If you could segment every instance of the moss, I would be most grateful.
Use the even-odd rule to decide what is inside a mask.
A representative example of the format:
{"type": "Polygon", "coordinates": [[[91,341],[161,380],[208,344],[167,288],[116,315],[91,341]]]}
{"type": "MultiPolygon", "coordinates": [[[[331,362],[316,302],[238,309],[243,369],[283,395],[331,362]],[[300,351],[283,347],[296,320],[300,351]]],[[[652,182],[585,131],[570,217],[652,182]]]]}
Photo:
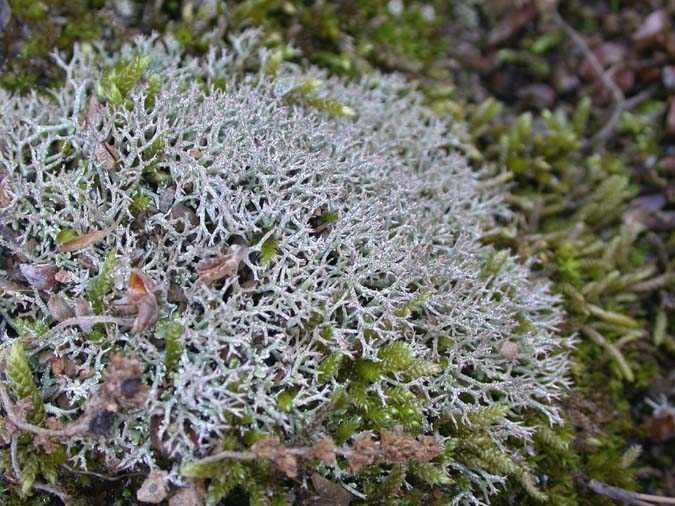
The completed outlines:
{"type": "MultiPolygon", "coordinates": [[[[620,313],[637,320],[641,329],[652,330],[649,323],[657,320],[652,296],[640,296],[643,303],[630,303],[618,297],[620,282],[602,286],[611,273],[630,274],[654,262],[652,246],[643,240],[625,241],[612,253],[612,239],[621,236],[619,221],[634,187],[608,188],[611,205],[605,209],[592,193],[599,183],[613,175],[627,176],[633,160],[646,160],[658,153],[662,130],[657,119],[664,103],[656,99],[622,116],[618,131],[628,142],[626,148],[599,155],[588,154],[583,145],[600,125],[588,99],[563,113],[522,115],[512,124],[512,108],[492,99],[474,105],[453,94],[434,93],[442,86],[434,84],[428,91],[430,104],[438,111],[470,121],[471,136],[479,149],[474,150],[474,158],[505,162],[515,182],[513,204],[522,218],[519,238],[535,234],[552,237],[542,249],[527,241],[504,240],[506,246],[519,247],[522,255],[535,261],[535,268],[555,278],[570,314],[570,328],[583,323],[600,324],[599,318],[586,311],[589,300],[605,311],[620,313]],[[592,229],[578,234],[579,223],[592,229]],[[587,206],[580,212],[579,202],[587,206]]],[[[308,5],[304,2],[250,1],[236,7],[234,18],[237,26],[258,25],[267,30],[270,45],[282,45],[289,36],[310,60],[337,74],[358,75],[368,63],[380,68],[414,69],[415,76],[426,78],[433,73],[435,59],[446,56],[448,36],[440,40],[434,24],[421,23],[418,10],[394,20],[385,2],[354,3],[360,9],[336,9],[326,4],[308,5]],[[369,23],[382,17],[386,21],[374,28],[369,23]]],[[[568,428],[555,433],[570,444],[565,448],[537,439],[537,451],[528,463],[538,471],[542,485],[554,504],[604,502],[586,494],[575,478],[580,475],[593,477],[638,436],[628,408],[652,378],[662,375],[667,364],[663,349],[646,343],[644,338],[637,343],[629,343],[625,353],[635,373],[635,384],[628,387],[614,361],[597,345],[583,340],[575,355],[575,381],[582,396],[593,398],[596,406],[611,402],[620,408],[616,416],[627,422],[607,425],[605,432],[619,437],[601,436],[599,445],[591,449],[573,444],[575,439],[568,428]]],[[[547,76],[551,66],[547,59],[561,44],[559,32],[551,32],[518,38],[510,49],[500,54],[504,65],[516,64],[520,70],[534,76],[547,76]]],[[[9,72],[0,76],[1,85],[14,89],[31,89],[44,80],[38,72],[9,72]]],[[[187,23],[173,26],[180,41],[193,52],[203,50],[198,32],[187,23]]],[[[329,381],[345,368],[341,354],[325,357],[322,378],[329,381]]],[[[181,1],[163,2],[163,10],[170,19],[180,19],[181,1]]],[[[581,30],[598,30],[597,20],[580,14],[576,27],[581,30]]],[[[495,275],[502,267],[498,256],[486,262],[485,276],[495,275]]],[[[342,432],[343,442],[362,424],[356,414],[342,432]]],[[[621,329],[610,328],[605,337],[614,343],[621,338],[621,329]]],[[[619,471],[616,483],[631,484],[632,478],[619,471]]],[[[445,16],[444,6],[435,3],[438,16],[445,16]]],[[[520,494],[516,480],[507,493],[520,494]]],[[[582,411],[589,416],[596,410],[588,406],[582,411]]],[[[578,427],[579,421],[569,419],[569,427],[578,427]]]]}
{"type": "Polygon", "coordinates": [[[91,304],[93,311],[97,314],[102,314],[104,310],[104,297],[111,292],[113,285],[114,277],[114,271],[116,263],[116,255],[112,252],[107,255],[105,262],[101,266],[98,275],[90,280],[87,287],[87,299],[91,304]]]}
{"type": "Polygon", "coordinates": [[[92,40],[100,36],[103,25],[102,6],[88,0],[10,0],[11,17],[9,25],[0,35],[0,53],[7,57],[0,80],[0,86],[12,91],[23,92],[47,85],[58,83],[61,77],[50,55],[53,50],[69,51],[75,42],[92,40]]]}

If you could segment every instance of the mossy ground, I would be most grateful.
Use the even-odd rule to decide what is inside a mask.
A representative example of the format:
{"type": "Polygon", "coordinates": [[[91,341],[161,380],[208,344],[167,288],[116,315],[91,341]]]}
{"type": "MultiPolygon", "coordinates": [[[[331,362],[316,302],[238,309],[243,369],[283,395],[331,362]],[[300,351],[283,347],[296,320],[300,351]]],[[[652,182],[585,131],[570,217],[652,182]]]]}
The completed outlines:
{"type": "MultiPolygon", "coordinates": [[[[603,89],[596,78],[587,78],[585,85],[554,98],[517,94],[523,83],[550,84],[564,54],[572,54],[574,46],[559,25],[536,13],[529,23],[496,45],[488,40],[508,20],[509,12],[495,4],[431,2],[346,2],[338,8],[331,2],[251,0],[223,5],[214,13],[201,12],[196,2],[165,1],[153,20],[136,21],[127,32],[166,26],[189,51],[200,52],[207,46],[202,34],[219,25],[218,18],[228,20],[219,37],[248,26],[262,27],[266,43],[281,50],[289,43],[300,50],[300,55],[336,74],[355,76],[372,68],[400,71],[423,83],[431,106],[440,113],[467,120],[470,127],[465,133],[470,158],[495,166],[495,176],[511,183],[511,202],[518,219],[490,233],[485,239],[535,260],[535,267],[550,276],[565,299],[568,318],[566,331],[580,334],[572,372],[576,387],[565,400],[567,427],[541,431],[530,464],[540,487],[554,504],[611,504],[588,490],[584,483],[593,478],[625,489],[667,494],[668,470],[673,468],[674,443],[654,442],[644,424],[651,414],[645,400],[658,392],[658,385],[673,368],[673,320],[666,317],[664,337],[655,339],[656,324],[673,289],[668,283],[642,292],[633,289],[642,282],[672,272],[675,241],[670,230],[647,226],[640,234],[631,233],[628,211],[637,196],[661,193],[670,186],[668,144],[663,117],[668,95],[659,85],[645,101],[624,113],[612,134],[600,144],[591,142],[612,110],[611,99],[592,102],[583,98],[603,89]],[[605,342],[594,341],[583,330],[588,327],[600,330],[605,342]],[[632,446],[643,445],[643,454],[630,463],[632,446]]],[[[59,80],[59,73],[45,63],[49,50],[68,47],[75,41],[103,36],[97,16],[107,9],[99,1],[37,2],[9,0],[14,16],[3,38],[5,66],[0,85],[22,91],[59,80]],[[52,27],[53,9],[59,9],[69,21],[62,27],[52,27]],[[11,34],[26,27],[33,37],[26,37],[17,45],[11,34]]],[[[621,40],[607,25],[606,11],[573,0],[560,2],[559,12],[581,34],[599,33],[609,40],[621,40]]],[[[501,496],[504,504],[536,502],[515,479],[501,496]]],[[[626,95],[638,93],[649,85],[639,76],[626,95]]],[[[609,14],[621,16],[624,2],[607,2],[609,14]]],[[[568,69],[583,64],[582,55],[563,61],[568,69]]],[[[47,504],[49,499],[35,496],[33,504],[47,504]]],[[[642,20],[648,13],[637,10],[634,15],[642,20]]],[[[96,485],[97,492],[111,487],[96,485]]],[[[127,504],[120,496],[115,504],[127,504]]]]}

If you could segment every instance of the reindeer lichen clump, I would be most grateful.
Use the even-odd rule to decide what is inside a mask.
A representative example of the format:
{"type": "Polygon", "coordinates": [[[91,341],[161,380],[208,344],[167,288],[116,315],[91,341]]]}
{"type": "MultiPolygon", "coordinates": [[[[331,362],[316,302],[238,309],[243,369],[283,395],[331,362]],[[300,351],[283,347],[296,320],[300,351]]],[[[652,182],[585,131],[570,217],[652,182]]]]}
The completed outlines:
{"type": "Polygon", "coordinates": [[[520,479],[537,496],[535,480],[519,462],[518,450],[527,446],[533,431],[519,417],[525,410],[537,410],[553,423],[560,420],[551,403],[565,385],[567,341],[555,336],[560,320],[555,298],[507,255],[481,245],[480,236],[500,209],[499,198],[481,191],[476,175],[453,150],[456,141],[447,125],[426,111],[418,94],[400,78],[374,75],[350,84],[280,63],[273,52],[256,49],[251,36],[241,36],[228,52],[213,51],[203,60],[183,59],[172,43],[141,40],[112,58],[90,48],[77,48],[70,62],[59,61],[66,74],[64,86],[50,96],[1,96],[0,157],[0,297],[2,353],[2,464],[6,482],[22,495],[39,488],[63,497],[74,492],[59,485],[60,478],[88,470],[109,476],[130,469],[149,473],[137,496],[145,502],[180,501],[215,504],[234,490],[254,504],[330,495],[333,501],[376,500],[383,494],[425,502],[443,496],[457,503],[480,503],[508,477],[520,479]]]}

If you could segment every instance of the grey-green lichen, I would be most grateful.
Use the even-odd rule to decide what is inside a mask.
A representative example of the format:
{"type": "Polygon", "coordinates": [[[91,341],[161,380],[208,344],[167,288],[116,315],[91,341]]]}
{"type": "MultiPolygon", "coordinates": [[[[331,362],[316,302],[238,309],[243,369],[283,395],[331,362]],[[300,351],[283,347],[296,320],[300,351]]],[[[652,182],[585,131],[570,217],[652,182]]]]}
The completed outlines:
{"type": "MultiPolygon", "coordinates": [[[[5,380],[15,395],[3,403],[7,424],[32,423],[18,430],[41,440],[22,442],[41,456],[52,439],[63,443],[69,468],[113,474],[126,470],[166,470],[166,485],[196,495],[206,482],[210,504],[242,488],[251,503],[269,503],[274,496],[297,500],[309,487],[307,461],[319,460],[317,471],[364,501],[377,502],[377,483],[387,484],[394,496],[426,500],[440,494],[452,503],[481,504],[511,475],[539,494],[514,447],[527,447],[535,430],[522,422],[522,412],[535,410],[552,424],[561,421],[553,402],[565,386],[568,341],[557,336],[561,318],[555,297],[520,264],[480,243],[483,232],[503,210],[498,196],[481,190],[476,175],[454,151],[452,128],[423,107],[423,98],[399,77],[374,74],[351,84],[280,63],[269,73],[270,52],[256,49],[255,36],[234,38],[231,51],[212,50],[202,59],[185,59],[170,40],[143,39],[110,58],[89,48],[76,49],[71,62],[58,60],[66,75],[64,86],[49,97],[2,95],[0,138],[0,276],[5,380]],[[32,398],[32,412],[46,415],[26,419],[19,402],[32,398]],[[226,458],[204,468],[211,455],[224,451],[226,458]]],[[[22,468],[22,461],[4,449],[4,473],[29,493],[26,476],[49,482],[50,476],[22,468]]]]}

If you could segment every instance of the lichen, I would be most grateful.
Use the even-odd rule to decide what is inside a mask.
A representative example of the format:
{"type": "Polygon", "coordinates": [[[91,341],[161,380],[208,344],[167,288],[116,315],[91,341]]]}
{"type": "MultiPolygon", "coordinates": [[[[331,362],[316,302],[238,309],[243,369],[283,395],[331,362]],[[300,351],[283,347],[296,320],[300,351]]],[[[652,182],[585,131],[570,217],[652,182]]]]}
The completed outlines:
{"type": "MultiPolygon", "coordinates": [[[[359,494],[372,494],[372,480],[388,479],[391,490],[402,495],[419,478],[423,483],[409,493],[429,498],[436,490],[455,503],[480,504],[510,475],[529,483],[514,443],[531,440],[535,429],[520,423],[524,412],[535,411],[552,424],[561,421],[553,402],[566,385],[568,340],[557,336],[561,320],[556,297],[522,265],[504,253],[486,271],[486,259],[496,258],[493,248],[480,243],[486,226],[504,211],[498,194],[481,188],[477,174],[454,149],[453,127],[424,108],[424,98],[399,77],[374,74],[348,85],[319,71],[280,63],[274,76],[265,71],[271,51],[257,49],[256,37],[248,33],[235,40],[230,51],[213,50],[203,59],[184,58],[173,42],[142,39],[113,56],[76,49],[71,61],[58,60],[67,78],[52,99],[3,95],[0,161],[4,197],[1,276],[14,284],[0,296],[2,314],[50,323],[39,342],[22,340],[28,355],[40,354],[71,361],[74,371],[58,374],[34,363],[50,424],[64,425],[67,460],[75,469],[96,468],[102,473],[163,468],[174,485],[201,488],[181,468],[224,449],[246,457],[239,472],[222,470],[208,477],[210,501],[243,487],[252,502],[301,494],[304,486],[287,478],[308,471],[303,463],[320,434],[336,441],[339,460],[319,468],[320,473],[359,494]],[[59,267],[43,288],[15,272],[17,261],[59,267]],[[85,310],[59,324],[41,299],[50,293],[85,310]],[[446,451],[417,460],[416,443],[441,441],[446,451]],[[406,444],[405,459],[393,451],[393,440],[406,444]],[[162,179],[145,177],[149,168],[162,179]],[[152,75],[164,76],[160,89],[152,75]]],[[[13,346],[23,337],[3,326],[3,342],[13,346]]]]}

